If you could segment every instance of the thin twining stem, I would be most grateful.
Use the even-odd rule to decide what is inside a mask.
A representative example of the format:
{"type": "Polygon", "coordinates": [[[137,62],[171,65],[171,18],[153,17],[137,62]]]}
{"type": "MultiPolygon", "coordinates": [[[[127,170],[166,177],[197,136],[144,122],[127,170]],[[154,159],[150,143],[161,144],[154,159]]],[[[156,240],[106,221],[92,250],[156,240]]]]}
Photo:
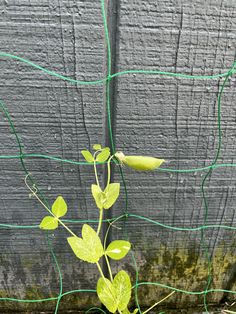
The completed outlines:
{"type": "Polygon", "coordinates": [[[106,189],[108,187],[110,183],[111,173],[110,165],[111,161],[114,156],[113,154],[108,160],[107,165],[107,171],[108,175],[106,189]]]}
{"type": "Polygon", "coordinates": [[[97,231],[97,235],[99,235],[101,229],[103,216],[103,209],[100,209],[100,213],[98,226],[97,231]]]}
{"type": "Polygon", "coordinates": [[[101,189],[99,182],[97,171],[96,164],[96,157],[95,159],[96,155],[96,153],[99,151],[96,151],[93,156],[94,158],[94,163],[93,161],[94,169],[94,170],[96,182],[99,188],[101,189]]]}
{"type": "MultiPolygon", "coordinates": [[[[105,251],[107,238],[110,228],[111,228],[113,223],[114,223],[121,218],[119,217],[117,218],[111,223],[110,223],[108,227],[104,238],[104,242],[103,245],[105,251]]],[[[113,277],[110,265],[109,260],[105,252],[105,258],[107,265],[111,281],[113,281],[113,277]]]]}
{"type": "Polygon", "coordinates": [[[97,267],[99,271],[102,278],[105,279],[105,277],[101,267],[100,266],[98,262],[96,262],[97,267]]]}
{"type": "Polygon", "coordinates": [[[111,281],[112,283],[113,281],[113,277],[110,265],[109,260],[106,254],[106,252],[104,256],[105,256],[106,263],[108,268],[109,274],[111,281]]]}
{"type": "Polygon", "coordinates": [[[159,304],[168,298],[176,292],[177,291],[172,291],[172,292],[162,299],[161,300],[157,302],[145,311],[142,313],[145,314],[147,313],[157,305],[159,304]]]}

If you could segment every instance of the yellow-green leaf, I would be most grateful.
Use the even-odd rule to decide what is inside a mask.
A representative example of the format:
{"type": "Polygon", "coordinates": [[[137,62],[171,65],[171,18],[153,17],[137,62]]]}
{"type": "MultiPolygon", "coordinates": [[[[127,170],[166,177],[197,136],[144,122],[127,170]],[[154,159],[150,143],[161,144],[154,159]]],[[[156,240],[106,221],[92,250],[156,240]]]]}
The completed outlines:
{"type": "Polygon", "coordinates": [[[58,221],[55,217],[49,216],[45,216],[41,222],[40,224],[40,228],[46,230],[53,230],[57,228],[58,226],[58,221]]]}
{"type": "Polygon", "coordinates": [[[108,246],[105,252],[109,257],[115,260],[119,260],[125,257],[129,251],[131,246],[130,242],[122,240],[116,240],[112,242],[108,245],[108,246]]]}
{"type": "Polygon", "coordinates": [[[58,196],[56,200],[54,202],[52,206],[52,211],[55,216],[59,218],[60,217],[64,216],[66,214],[67,210],[67,205],[65,201],[62,196],[58,196]]]}
{"type": "Polygon", "coordinates": [[[90,162],[94,162],[94,159],[92,154],[87,150],[82,150],[81,152],[86,161],[92,163],[90,162]]]}
{"type": "Polygon", "coordinates": [[[98,162],[104,162],[109,158],[110,154],[110,150],[109,148],[105,148],[97,155],[96,160],[98,162]]]}
{"type": "Polygon", "coordinates": [[[111,313],[115,313],[117,310],[117,303],[116,292],[111,281],[105,278],[99,278],[98,282],[97,283],[97,290],[96,288],[97,294],[101,302],[111,313]]]}
{"type": "Polygon", "coordinates": [[[98,262],[100,258],[104,253],[103,247],[100,239],[94,229],[89,226],[90,225],[84,224],[82,228],[82,238],[76,237],[75,236],[67,238],[68,242],[76,256],[82,260],[86,261],[90,263],[94,263],[98,262]]]}
{"type": "Polygon", "coordinates": [[[119,152],[115,154],[116,158],[126,165],[127,166],[132,168],[136,170],[142,171],[153,170],[156,168],[160,167],[161,165],[165,160],[163,159],[159,159],[154,157],[144,156],[126,156],[121,152],[119,152]]]}
{"type": "Polygon", "coordinates": [[[111,207],[114,204],[118,197],[120,192],[120,183],[112,183],[108,185],[104,192],[105,192],[105,197],[106,199],[103,205],[104,208],[107,209],[111,207]]]}
{"type": "Polygon", "coordinates": [[[114,313],[118,310],[123,311],[127,310],[127,306],[130,300],[131,296],[131,284],[129,276],[125,271],[120,271],[115,277],[113,282],[105,278],[101,278],[98,280],[97,287],[97,293],[100,300],[106,307],[110,312],[114,313]]]}
{"type": "Polygon", "coordinates": [[[122,311],[122,310],[126,309],[131,297],[131,283],[129,275],[126,272],[122,270],[118,272],[114,279],[113,283],[113,287],[115,291],[117,303],[117,306],[118,310],[122,311]]]}
{"type": "Polygon", "coordinates": [[[119,195],[120,189],[120,184],[118,183],[112,183],[108,185],[108,186],[103,192],[98,185],[93,184],[91,187],[92,194],[96,203],[97,207],[100,209],[104,208],[107,209],[111,207],[115,202],[117,199],[119,195]]]}
{"type": "Polygon", "coordinates": [[[105,195],[103,191],[102,191],[98,185],[92,184],[91,187],[91,191],[95,201],[98,208],[101,209],[103,208],[103,205],[105,201],[105,195]]]}
{"type": "Polygon", "coordinates": [[[97,150],[101,150],[102,148],[100,144],[94,144],[93,147],[93,149],[97,151],[97,150]]]}

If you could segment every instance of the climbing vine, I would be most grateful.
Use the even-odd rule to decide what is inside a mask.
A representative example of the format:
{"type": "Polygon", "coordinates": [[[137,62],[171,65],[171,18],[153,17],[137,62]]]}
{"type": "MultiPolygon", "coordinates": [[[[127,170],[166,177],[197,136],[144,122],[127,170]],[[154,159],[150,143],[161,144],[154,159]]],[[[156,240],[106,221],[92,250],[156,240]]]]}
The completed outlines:
{"type": "MultiPolygon", "coordinates": [[[[145,171],[158,168],[165,160],[146,156],[126,156],[121,151],[111,155],[109,147],[103,147],[98,143],[93,146],[94,151],[93,155],[89,150],[81,150],[83,156],[88,163],[93,163],[94,168],[95,184],[91,184],[91,193],[94,199],[96,205],[99,211],[99,221],[96,231],[89,225],[85,223],[82,227],[81,237],[75,234],[61,219],[68,212],[67,204],[62,196],[58,196],[50,208],[46,205],[34,189],[28,182],[26,177],[25,181],[28,188],[50,215],[45,216],[42,220],[39,227],[44,230],[55,230],[60,225],[66,229],[70,235],[67,239],[68,243],[76,257],[86,262],[96,264],[100,277],[97,282],[96,292],[101,303],[112,313],[128,314],[131,313],[128,308],[131,297],[132,288],[130,276],[126,271],[120,270],[114,277],[109,260],[121,260],[127,255],[131,248],[131,243],[126,240],[115,240],[107,245],[107,238],[110,227],[109,227],[103,240],[100,235],[103,219],[103,214],[104,210],[108,210],[114,205],[120,194],[120,183],[111,183],[111,162],[113,161],[130,167],[136,170],[145,171]],[[97,167],[98,163],[107,163],[107,182],[105,188],[102,189],[98,178],[97,167]],[[100,261],[103,256],[106,262],[110,278],[106,278],[100,265],[100,261]]],[[[138,313],[138,309],[135,309],[132,314],[138,313]]],[[[153,306],[152,307],[142,313],[147,313],[153,306]]]]}

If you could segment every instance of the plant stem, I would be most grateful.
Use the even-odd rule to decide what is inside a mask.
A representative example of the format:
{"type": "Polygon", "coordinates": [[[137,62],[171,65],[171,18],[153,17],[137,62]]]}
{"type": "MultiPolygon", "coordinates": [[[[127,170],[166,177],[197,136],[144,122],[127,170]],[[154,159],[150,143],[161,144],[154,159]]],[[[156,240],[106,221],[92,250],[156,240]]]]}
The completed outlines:
{"type": "Polygon", "coordinates": [[[101,229],[103,216],[103,209],[100,209],[99,223],[98,226],[97,231],[97,235],[99,235],[101,229]]]}
{"type": "Polygon", "coordinates": [[[94,162],[94,171],[97,185],[98,185],[100,189],[101,189],[98,178],[97,170],[96,165],[96,155],[103,150],[101,149],[102,150],[98,150],[93,154],[94,162]]]}
{"type": "Polygon", "coordinates": [[[113,154],[108,160],[107,165],[107,171],[108,175],[106,188],[109,186],[110,182],[110,178],[111,174],[110,165],[111,161],[114,156],[113,154]]]}
{"type": "Polygon", "coordinates": [[[35,191],[28,185],[27,180],[28,174],[25,178],[25,183],[29,190],[31,191],[32,195],[36,197],[36,198],[40,203],[53,217],[57,219],[60,224],[73,236],[76,237],[78,236],[70,230],[72,229],[70,229],[55,215],[54,214],[44,203],[37,194],[37,191],[35,191]]]}
{"type": "Polygon", "coordinates": [[[96,262],[96,264],[100,273],[102,278],[105,279],[105,277],[101,268],[98,262],[96,262]]]}
{"type": "Polygon", "coordinates": [[[107,265],[110,277],[112,283],[113,281],[113,277],[110,265],[109,260],[106,254],[105,255],[104,254],[107,265]]]}
{"type": "Polygon", "coordinates": [[[56,217],[59,223],[69,232],[72,236],[77,238],[78,236],[69,228],[58,218],[56,217]]]}
{"type": "Polygon", "coordinates": [[[99,188],[101,189],[98,178],[97,170],[96,166],[96,162],[94,158],[94,170],[96,182],[99,188]]]}
{"type": "MultiPolygon", "coordinates": [[[[97,266],[102,278],[105,279],[106,279],[100,266],[98,262],[97,263],[96,262],[97,266]]],[[[113,303],[114,302],[116,301],[116,297],[115,296],[106,282],[105,282],[107,287],[110,292],[113,299],[113,303]]],[[[123,313],[118,309],[118,312],[121,314],[123,313]]]]}
{"type": "MultiPolygon", "coordinates": [[[[121,218],[119,217],[117,218],[112,222],[110,224],[107,229],[104,239],[103,248],[104,246],[104,250],[105,252],[107,238],[109,231],[113,223],[114,223],[119,219],[121,218]]],[[[113,282],[113,278],[111,269],[110,265],[109,260],[106,254],[105,255],[104,254],[107,265],[111,281],[113,282]]]]}
{"type": "Polygon", "coordinates": [[[161,300],[157,302],[152,306],[142,313],[145,314],[155,307],[155,306],[159,304],[168,298],[176,292],[174,291],[173,291],[161,300]]]}

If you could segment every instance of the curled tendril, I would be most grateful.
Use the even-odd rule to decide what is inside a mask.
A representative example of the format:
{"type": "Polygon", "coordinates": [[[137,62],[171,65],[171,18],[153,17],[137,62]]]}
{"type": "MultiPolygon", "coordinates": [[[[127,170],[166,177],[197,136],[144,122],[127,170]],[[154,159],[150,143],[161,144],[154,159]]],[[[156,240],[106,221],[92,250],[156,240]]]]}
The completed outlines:
{"type": "Polygon", "coordinates": [[[109,221],[108,224],[109,222],[109,229],[110,227],[120,230],[122,230],[122,228],[117,226],[113,224],[114,223],[109,221]]]}
{"type": "Polygon", "coordinates": [[[24,180],[25,184],[27,187],[31,192],[29,195],[31,196],[29,197],[35,196],[37,194],[38,190],[35,184],[33,184],[32,188],[27,181],[28,179],[31,175],[31,173],[29,173],[25,176],[24,180]]]}

